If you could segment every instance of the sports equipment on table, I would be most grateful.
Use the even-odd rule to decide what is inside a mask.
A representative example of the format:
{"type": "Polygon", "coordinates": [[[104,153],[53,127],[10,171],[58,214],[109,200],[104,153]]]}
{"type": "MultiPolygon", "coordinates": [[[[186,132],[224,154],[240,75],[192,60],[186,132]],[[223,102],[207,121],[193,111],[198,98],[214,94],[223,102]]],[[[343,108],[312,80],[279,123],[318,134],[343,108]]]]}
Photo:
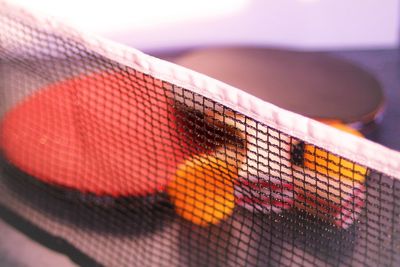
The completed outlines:
{"type": "Polygon", "coordinates": [[[7,112],[1,123],[1,144],[4,154],[11,163],[27,173],[46,183],[100,196],[143,196],[163,191],[176,167],[190,151],[188,144],[181,135],[175,123],[172,102],[156,83],[150,87],[137,88],[136,82],[145,83],[145,78],[134,77],[131,71],[114,71],[104,72],[100,71],[62,80],[39,89],[7,112]],[[157,123],[157,128],[152,126],[157,123]],[[147,160],[143,161],[144,156],[147,160]]]}
{"type": "Polygon", "coordinates": [[[352,124],[360,128],[371,123],[382,114],[384,103],[384,95],[383,90],[375,77],[358,66],[339,58],[316,52],[306,52],[284,49],[276,49],[260,47],[232,46],[221,46],[192,50],[173,60],[178,64],[200,72],[239,88],[262,99],[278,106],[315,119],[324,120],[338,120],[346,124],[352,124]]]}
{"type": "MultiPolygon", "coordinates": [[[[317,53],[303,52],[255,47],[216,47],[196,50],[188,53],[175,60],[179,64],[207,74],[230,84],[240,87],[257,96],[280,106],[319,120],[336,128],[361,136],[359,132],[343,124],[350,123],[354,125],[371,123],[378,115],[383,105],[383,93],[377,81],[365,71],[345,61],[317,53]]],[[[239,176],[244,178],[240,186],[236,187],[235,193],[238,204],[252,211],[277,212],[294,207],[296,197],[303,198],[303,202],[325,205],[333,201],[338,206],[332,209],[324,207],[324,214],[334,213],[334,223],[340,227],[347,227],[352,224],[345,214],[352,213],[350,206],[358,210],[363,206],[364,186],[367,169],[308,144],[303,145],[302,165],[307,170],[299,171],[297,166],[292,166],[292,157],[289,152],[292,148],[291,139],[269,138],[269,142],[264,144],[256,140],[257,132],[242,121],[240,124],[232,121],[227,123],[231,125],[235,124],[242,132],[247,127],[248,160],[245,168],[248,172],[242,172],[239,176]],[[347,193],[340,194],[338,179],[349,179],[343,187],[347,193]],[[285,167],[280,173],[275,174],[268,169],[278,169],[278,166],[271,166],[278,162],[285,167]],[[318,192],[325,192],[332,188],[332,196],[319,197],[318,192]],[[304,199],[306,192],[315,192],[311,200],[304,199]],[[252,171],[259,162],[264,166],[262,170],[252,171]],[[302,172],[316,172],[302,176],[302,172]],[[300,172],[302,179],[297,176],[300,172]],[[258,143],[258,147],[251,146],[258,143]],[[315,180],[322,180],[318,184],[315,180]],[[325,203],[326,197],[330,200],[325,203]],[[343,220],[349,223],[343,224],[343,220]]],[[[267,128],[258,127],[258,135],[268,132],[267,128]]],[[[296,205],[305,210],[310,210],[307,205],[296,205]]]]}
{"type": "MultiPolygon", "coordinates": [[[[220,81],[178,65],[155,58],[129,47],[71,28],[55,20],[0,1],[0,217],[36,240],[70,257],[82,266],[366,266],[399,266],[400,215],[400,154],[359,136],[352,135],[277,106],[256,92],[256,83],[250,87],[225,80],[220,81]]],[[[374,98],[382,100],[381,94],[370,92],[370,86],[376,88],[376,80],[356,67],[316,53],[289,52],[298,59],[280,69],[271,67],[270,84],[281,85],[308,85],[317,91],[329,78],[325,73],[340,74],[341,66],[346,70],[334,79],[347,94],[334,97],[334,82],[326,87],[333,102],[321,102],[327,111],[342,101],[340,112],[362,111],[354,115],[366,114],[357,103],[374,98]],[[309,69],[298,67],[314,63],[315,76],[306,75],[309,69]],[[349,95],[357,83],[365,93],[349,95]],[[321,58],[337,64],[340,68],[330,68],[321,58]]],[[[263,72],[263,66],[251,70],[244,57],[233,62],[246,70],[235,75],[237,79],[263,72]]],[[[354,123],[353,119],[344,120],[336,114],[333,118],[343,123],[354,123]]],[[[293,97],[293,104],[308,103],[303,99],[293,97]]],[[[371,113],[379,115],[380,100],[371,113]]],[[[311,101],[307,108],[313,111],[318,103],[311,101]]],[[[276,51],[274,55],[285,59],[287,54],[276,51]]]]}
{"type": "MultiPolygon", "coordinates": [[[[229,128],[239,142],[237,146],[230,144],[226,149],[216,148],[217,159],[209,155],[203,155],[182,165],[178,170],[174,182],[172,195],[179,214],[200,225],[207,225],[207,223],[219,223],[222,218],[227,218],[228,212],[221,212],[228,209],[230,215],[233,207],[231,196],[219,200],[208,204],[214,195],[213,190],[221,191],[221,195],[227,193],[232,194],[235,182],[235,203],[253,212],[276,213],[295,207],[308,212],[332,223],[340,228],[348,228],[357,219],[364,204],[365,196],[365,178],[368,169],[308,144],[301,143],[292,145],[290,140],[278,142],[271,137],[265,144],[261,143],[254,138],[257,134],[251,124],[245,124],[243,116],[228,112],[223,116],[218,111],[206,115],[206,121],[220,128],[229,128]],[[284,171],[274,173],[278,167],[277,162],[282,160],[282,151],[287,151],[284,171]],[[200,206],[213,208],[207,212],[192,211],[200,206]],[[219,205],[220,216],[209,216],[217,209],[215,205],[219,205]],[[220,187],[214,188],[212,182],[215,178],[220,187]],[[241,150],[231,151],[233,147],[243,147],[241,150]],[[261,163],[263,167],[256,170],[256,165],[261,163]],[[294,154],[300,154],[301,160],[295,158],[294,154]],[[214,169],[219,174],[215,175],[210,169],[214,169]],[[281,159],[277,156],[281,152],[281,159]],[[180,197],[175,196],[180,192],[180,197]],[[276,178],[280,175],[281,179],[276,178]]],[[[344,131],[360,136],[360,133],[345,125],[330,121],[330,125],[344,131]]],[[[267,128],[261,128],[258,132],[265,132],[267,128]]]]}

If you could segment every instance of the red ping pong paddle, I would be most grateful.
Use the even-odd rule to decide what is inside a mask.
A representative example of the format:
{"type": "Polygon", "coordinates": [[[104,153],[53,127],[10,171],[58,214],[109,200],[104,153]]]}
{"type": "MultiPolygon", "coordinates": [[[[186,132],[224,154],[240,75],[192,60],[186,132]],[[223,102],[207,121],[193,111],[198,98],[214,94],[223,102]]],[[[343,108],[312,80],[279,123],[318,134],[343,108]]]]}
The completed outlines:
{"type": "Polygon", "coordinates": [[[13,165],[43,182],[77,190],[81,192],[118,197],[123,196],[143,196],[164,190],[171,176],[190,149],[188,143],[182,139],[176,126],[173,108],[160,82],[131,72],[100,72],[94,74],[84,75],[55,83],[40,89],[7,112],[1,124],[1,135],[0,144],[4,154],[13,165]]]}

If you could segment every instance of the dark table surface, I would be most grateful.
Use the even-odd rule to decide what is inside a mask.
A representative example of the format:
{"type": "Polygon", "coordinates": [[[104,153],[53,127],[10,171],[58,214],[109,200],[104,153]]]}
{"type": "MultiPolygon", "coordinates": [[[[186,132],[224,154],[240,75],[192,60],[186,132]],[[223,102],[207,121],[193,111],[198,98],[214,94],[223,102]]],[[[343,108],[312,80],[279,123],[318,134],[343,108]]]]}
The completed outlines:
{"type": "MultiPolygon", "coordinates": [[[[400,74],[400,54],[399,50],[367,50],[363,51],[352,51],[326,52],[349,60],[374,74],[382,85],[386,95],[387,102],[385,112],[380,123],[367,137],[392,149],[400,150],[400,74]]],[[[0,266],[8,267],[53,266],[67,267],[76,265],[66,257],[37,243],[15,229],[0,219],[0,266]]],[[[167,59],[173,59],[173,57],[160,55],[167,59]]]]}

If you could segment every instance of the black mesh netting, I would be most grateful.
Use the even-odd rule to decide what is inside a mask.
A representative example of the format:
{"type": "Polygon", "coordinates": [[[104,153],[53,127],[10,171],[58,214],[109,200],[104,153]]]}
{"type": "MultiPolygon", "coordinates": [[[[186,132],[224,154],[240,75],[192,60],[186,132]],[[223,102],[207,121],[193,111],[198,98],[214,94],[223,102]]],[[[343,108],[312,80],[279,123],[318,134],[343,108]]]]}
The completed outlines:
{"type": "Polygon", "coordinates": [[[1,8],[0,13],[0,99],[1,137],[0,186],[0,216],[12,216],[46,233],[60,244],[57,248],[77,260],[87,257],[84,265],[91,263],[106,266],[327,266],[396,266],[400,264],[399,203],[400,184],[398,180],[327,152],[227,108],[211,100],[113,61],[92,51],[65,33],[59,35],[56,26],[33,23],[27,14],[1,8]]]}

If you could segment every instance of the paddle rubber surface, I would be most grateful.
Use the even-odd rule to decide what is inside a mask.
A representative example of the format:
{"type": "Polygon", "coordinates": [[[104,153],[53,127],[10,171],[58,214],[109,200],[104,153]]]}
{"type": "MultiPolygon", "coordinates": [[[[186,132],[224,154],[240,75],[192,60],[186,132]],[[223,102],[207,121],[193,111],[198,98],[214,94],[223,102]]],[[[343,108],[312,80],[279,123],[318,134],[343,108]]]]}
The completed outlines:
{"type": "Polygon", "coordinates": [[[99,72],[62,81],[40,89],[10,110],[5,116],[1,125],[1,146],[5,155],[11,163],[27,173],[44,182],[98,195],[121,196],[140,196],[162,191],[179,164],[188,152],[176,126],[172,104],[162,86],[150,83],[140,87],[145,80],[139,82],[137,76],[121,72],[99,72]]]}

